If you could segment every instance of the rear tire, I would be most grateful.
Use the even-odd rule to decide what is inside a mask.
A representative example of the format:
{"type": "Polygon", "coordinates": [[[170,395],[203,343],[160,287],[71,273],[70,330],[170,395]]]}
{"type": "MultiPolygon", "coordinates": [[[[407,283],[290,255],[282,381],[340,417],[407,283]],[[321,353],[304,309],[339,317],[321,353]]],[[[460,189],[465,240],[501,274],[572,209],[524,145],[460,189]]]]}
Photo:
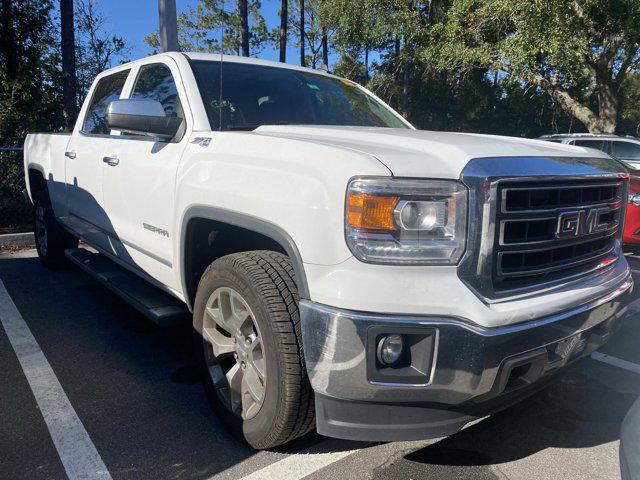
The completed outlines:
{"type": "Polygon", "coordinates": [[[299,299],[291,263],[285,255],[271,251],[251,251],[228,255],[213,262],[203,274],[198,287],[194,308],[194,326],[195,348],[202,371],[207,396],[220,419],[235,436],[257,449],[273,448],[305,434],[315,426],[314,399],[304,362],[298,306],[299,299]]]}
{"type": "Polygon", "coordinates": [[[35,193],[33,197],[34,203],[33,216],[35,243],[39,258],[43,265],[47,267],[54,267],[59,265],[65,261],[64,250],[70,248],[76,248],[78,245],[78,239],[69,234],[59,223],[55,217],[47,191],[43,190],[35,193]]]}

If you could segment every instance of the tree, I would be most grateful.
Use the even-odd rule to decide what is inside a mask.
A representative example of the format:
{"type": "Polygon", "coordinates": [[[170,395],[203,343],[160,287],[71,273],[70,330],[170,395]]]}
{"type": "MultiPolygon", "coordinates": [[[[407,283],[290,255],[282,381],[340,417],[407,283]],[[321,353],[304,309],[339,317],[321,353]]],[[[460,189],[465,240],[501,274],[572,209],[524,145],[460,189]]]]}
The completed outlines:
{"type": "Polygon", "coordinates": [[[440,67],[451,70],[479,67],[501,71],[506,75],[544,91],[568,113],[585,125],[590,132],[615,132],[619,111],[620,89],[629,72],[637,71],[640,60],[640,2],[627,0],[550,0],[546,1],[478,0],[451,0],[451,5],[435,26],[425,29],[420,51],[427,58],[434,58],[440,67]],[[595,98],[595,108],[589,102],[595,98]]]}
{"type": "Polygon", "coordinates": [[[280,12],[280,16],[279,41],[279,61],[283,63],[286,62],[287,31],[288,15],[288,0],[282,0],[280,12]]]}
{"type": "MultiPolygon", "coordinates": [[[[323,35],[328,33],[328,29],[323,14],[321,13],[323,0],[298,0],[291,5],[290,26],[291,30],[298,32],[298,36],[295,38],[294,43],[299,49],[300,53],[300,62],[302,66],[310,66],[313,68],[319,68],[323,63],[323,35]]],[[[327,50],[328,48],[328,38],[327,40],[327,50]]]]}
{"type": "Polygon", "coordinates": [[[0,144],[4,146],[13,146],[22,145],[26,133],[36,131],[60,131],[65,124],[61,107],[62,101],[61,94],[59,42],[55,34],[58,30],[54,24],[53,3],[49,0],[23,0],[17,1],[3,0],[1,13],[0,50],[0,144]]]}
{"type": "MultiPolygon", "coordinates": [[[[195,7],[191,7],[183,12],[179,13],[177,18],[179,43],[181,51],[198,51],[214,53],[219,52],[238,55],[242,54],[242,21],[236,0],[200,0],[195,7]]],[[[270,39],[269,33],[264,18],[260,12],[261,4],[259,0],[250,0],[248,4],[248,28],[249,54],[254,56],[259,54],[270,39]]],[[[152,47],[152,53],[157,53],[159,49],[159,41],[157,31],[143,38],[145,42],[152,47]]]]}
{"type": "Polygon", "coordinates": [[[83,101],[84,97],[97,74],[113,66],[116,62],[121,63],[127,60],[129,48],[123,38],[113,33],[107,18],[101,10],[99,0],[76,0],[76,24],[78,35],[78,40],[76,48],[76,61],[79,90],[79,104],[83,101]]]}
{"type": "Polygon", "coordinates": [[[61,46],[62,66],[63,114],[65,118],[66,128],[69,132],[73,127],[77,116],[77,93],[76,88],[77,82],[76,78],[74,24],[73,0],[60,0],[61,36],[61,46]]]}

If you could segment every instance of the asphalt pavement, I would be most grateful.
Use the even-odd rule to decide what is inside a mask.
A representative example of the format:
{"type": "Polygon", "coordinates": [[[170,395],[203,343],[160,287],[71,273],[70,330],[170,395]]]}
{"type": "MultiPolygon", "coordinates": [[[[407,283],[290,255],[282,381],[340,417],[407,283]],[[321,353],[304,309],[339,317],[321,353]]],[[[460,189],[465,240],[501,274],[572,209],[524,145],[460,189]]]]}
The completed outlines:
{"type": "MultiPolygon", "coordinates": [[[[210,409],[192,360],[190,325],[160,329],[84,273],[71,266],[53,271],[41,267],[33,250],[0,253],[0,361],[4,371],[0,378],[0,479],[59,479],[94,478],[117,479],[262,479],[285,480],[337,478],[360,479],[619,479],[618,451],[620,423],[634,401],[640,396],[640,313],[630,315],[617,335],[600,351],[601,355],[581,361],[545,390],[504,411],[484,419],[447,438],[427,441],[369,444],[327,439],[314,433],[276,450],[257,452],[230,437],[210,409]],[[98,464],[102,470],[87,476],[98,464]]],[[[628,257],[633,268],[639,270],[635,280],[640,282],[640,258],[628,257]]]]}

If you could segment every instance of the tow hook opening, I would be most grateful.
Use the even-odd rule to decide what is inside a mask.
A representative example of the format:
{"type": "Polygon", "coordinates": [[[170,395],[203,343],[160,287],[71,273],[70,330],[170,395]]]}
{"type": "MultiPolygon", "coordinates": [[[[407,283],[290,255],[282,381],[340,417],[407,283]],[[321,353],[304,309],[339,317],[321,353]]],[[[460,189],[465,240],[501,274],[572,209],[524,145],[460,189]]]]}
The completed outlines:
{"type": "Polygon", "coordinates": [[[547,351],[544,347],[533,352],[529,352],[506,360],[503,365],[501,371],[498,390],[501,393],[506,393],[529,385],[537,381],[544,373],[547,362],[547,351]]]}

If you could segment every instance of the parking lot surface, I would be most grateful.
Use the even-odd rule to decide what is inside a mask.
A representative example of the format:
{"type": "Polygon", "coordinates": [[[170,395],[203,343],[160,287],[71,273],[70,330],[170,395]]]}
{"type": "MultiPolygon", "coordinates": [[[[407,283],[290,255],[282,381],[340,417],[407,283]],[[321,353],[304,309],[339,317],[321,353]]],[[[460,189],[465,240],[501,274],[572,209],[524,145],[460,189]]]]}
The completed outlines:
{"type": "MultiPolygon", "coordinates": [[[[159,329],[83,272],[71,266],[54,271],[42,268],[33,250],[0,253],[0,361],[4,370],[0,381],[0,479],[69,479],[84,478],[129,479],[310,479],[333,478],[366,479],[619,479],[618,450],[620,423],[640,392],[640,312],[630,315],[617,335],[593,358],[583,360],[545,390],[504,411],[477,422],[451,437],[430,441],[368,444],[329,439],[313,434],[276,450],[257,452],[229,437],[209,407],[192,361],[190,325],[159,329]]],[[[632,268],[637,269],[636,282],[640,281],[640,258],[629,257],[632,268]]]]}

